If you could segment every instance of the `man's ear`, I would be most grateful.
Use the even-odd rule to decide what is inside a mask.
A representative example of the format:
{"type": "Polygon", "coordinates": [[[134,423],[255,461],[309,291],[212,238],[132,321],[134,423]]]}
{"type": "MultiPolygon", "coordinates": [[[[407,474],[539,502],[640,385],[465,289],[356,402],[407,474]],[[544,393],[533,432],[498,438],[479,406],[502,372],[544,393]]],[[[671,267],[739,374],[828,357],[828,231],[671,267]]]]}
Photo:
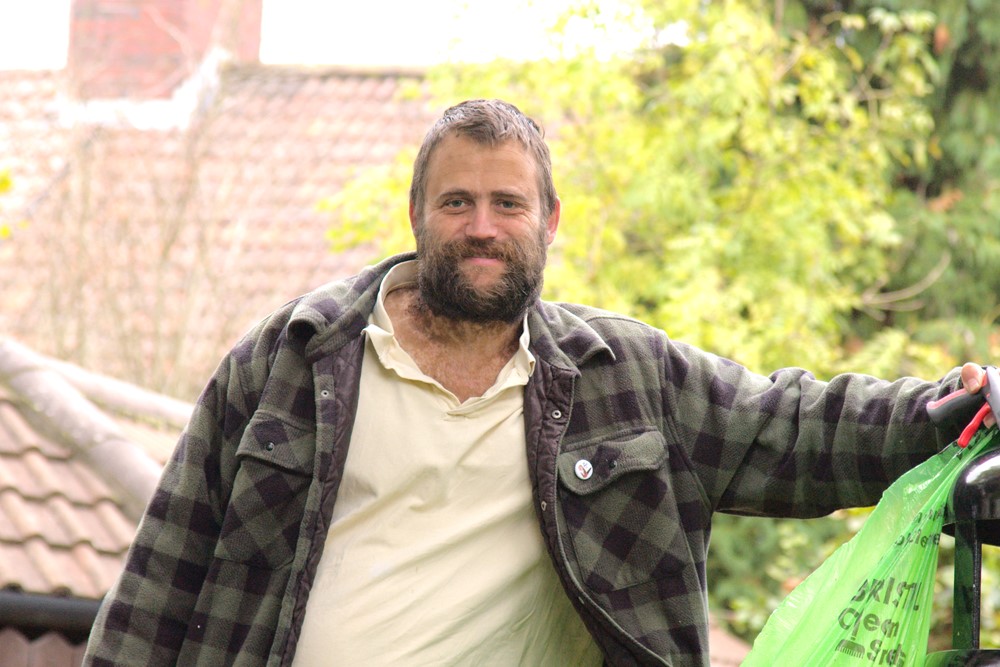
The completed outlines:
{"type": "Polygon", "coordinates": [[[416,222],[415,211],[415,205],[411,200],[408,211],[411,228],[411,230],[415,235],[417,226],[416,222]]]}
{"type": "Polygon", "coordinates": [[[554,240],[559,225],[561,210],[561,200],[556,198],[554,207],[546,222],[547,236],[547,244],[551,244],[554,240]]]}

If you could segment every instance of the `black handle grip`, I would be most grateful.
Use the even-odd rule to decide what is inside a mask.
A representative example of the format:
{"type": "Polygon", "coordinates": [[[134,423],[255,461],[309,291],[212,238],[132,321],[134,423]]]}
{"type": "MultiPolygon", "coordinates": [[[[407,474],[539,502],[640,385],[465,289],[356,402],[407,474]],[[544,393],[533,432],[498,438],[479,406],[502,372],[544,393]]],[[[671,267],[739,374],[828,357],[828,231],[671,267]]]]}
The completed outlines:
{"type": "Polygon", "coordinates": [[[960,416],[973,414],[980,405],[986,401],[985,391],[981,389],[978,393],[970,394],[966,389],[961,389],[928,403],[926,409],[930,420],[936,424],[942,424],[960,416]]]}

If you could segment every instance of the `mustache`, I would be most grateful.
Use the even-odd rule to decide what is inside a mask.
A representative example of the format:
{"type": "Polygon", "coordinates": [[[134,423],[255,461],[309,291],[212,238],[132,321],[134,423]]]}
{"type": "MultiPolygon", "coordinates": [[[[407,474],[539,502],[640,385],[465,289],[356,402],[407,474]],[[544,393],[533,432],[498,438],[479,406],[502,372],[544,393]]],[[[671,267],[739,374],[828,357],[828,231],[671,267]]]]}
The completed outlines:
{"type": "Polygon", "coordinates": [[[461,259],[473,257],[481,257],[509,261],[517,257],[518,252],[515,244],[508,242],[500,242],[484,239],[465,239],[448,242],[443,249],[453,257],[461,259]]]}

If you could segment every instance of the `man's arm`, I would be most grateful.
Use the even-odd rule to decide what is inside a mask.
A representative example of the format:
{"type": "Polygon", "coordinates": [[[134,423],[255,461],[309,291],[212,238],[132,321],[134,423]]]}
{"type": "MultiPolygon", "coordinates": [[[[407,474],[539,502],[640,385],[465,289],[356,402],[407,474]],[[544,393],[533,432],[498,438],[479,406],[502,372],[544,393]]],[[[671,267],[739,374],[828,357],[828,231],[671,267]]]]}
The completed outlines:
{"type": "Polygon", "coordinates": [[[897,477],[950,442],[959,434],[936,429],[926,414],[926,404],[962,387],[963,373],[970,391],[981,370],[970,364],[964,371],[954,370],[937,383],[908,378],[891,382],[859,374],[843,374],[824,383],[802,369],[783,369],[765,378],[732,362],[678,343],[671,343],[665,370],[669,377],[684,377],[683,383],[667,382],[666,411],[677,432],[678,446],[685,450],[714,510],[746,514],[807,517],[820,516],[842,507],[873,505],[884,490],[897,477]]]}
{"type": "Polygon", "coordinates": [[[224,508],[229,494],[234,464],[233,453],[248,416],[237,364],[232,355],[223,362],[201,396],[186,429],[145,512],[119,578],[104,600],[93,628],[84,661],[86,665],[174,664],[217,542],[224,508]]]}

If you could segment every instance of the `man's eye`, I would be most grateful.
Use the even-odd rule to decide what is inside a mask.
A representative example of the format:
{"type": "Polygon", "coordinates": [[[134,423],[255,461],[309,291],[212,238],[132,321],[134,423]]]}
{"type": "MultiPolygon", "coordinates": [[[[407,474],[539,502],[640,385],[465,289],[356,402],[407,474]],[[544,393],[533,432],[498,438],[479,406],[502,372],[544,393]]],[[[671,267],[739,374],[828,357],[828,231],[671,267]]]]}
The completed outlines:
{"type": "Polygon", "coordinates": [[[517,207],[517,203],[507,200],[503,200],[498,203],[501,208],[511,210],[517,207]]]}
{"type": "Polygon", "coordinates": [[[464,201],[459,199],[453,199],[455,200],[450,200],[445,203],[445,206],[449,208],[458,208],[464,205],[464,201]]]}

